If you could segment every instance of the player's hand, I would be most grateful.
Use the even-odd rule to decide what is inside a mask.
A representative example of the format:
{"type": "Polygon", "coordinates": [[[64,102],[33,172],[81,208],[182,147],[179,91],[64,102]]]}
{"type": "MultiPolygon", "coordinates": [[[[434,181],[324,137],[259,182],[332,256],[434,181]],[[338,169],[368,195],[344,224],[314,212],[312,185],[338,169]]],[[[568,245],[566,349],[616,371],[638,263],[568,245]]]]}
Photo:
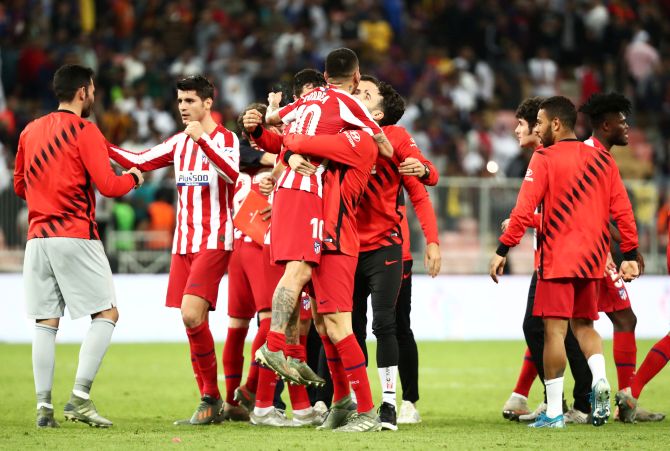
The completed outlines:
{"type": "Polygon", "coordinates": [[[256,130],[257,127],[263,125],[263,116],[258,110],[254,109],[250,109],[245,112],[242,120],[244,129],[249,133],[251,133],[256,130]]]}
{"type": "Polygon", "coordinates": [[[510,221],[510,218],[506,218],[508,219],[503,220],[501,224],[501,231],[504,233],[507,229],[509,225],[510,221]]]}
{"type": "Polygon", "coordinates": [[[424,265],[430,276],[434,278],[440,272],[441,266],[441,254],[438,243],[428,243],[425,249],[424,261],[424,265]]]}
{"type": "Polygon", "coordinates": [[[620,268],[619,273],[620,277],[626,282],[629,282],[633,280],[638,277],[640,273],[637,261],[633,260],[631,261],[623,261],[620,268]]]}
{"type": "Polygon", "coordinates": [[[292,170],[296,171],[295,172],[304,176],[310,176],[315,174],[317,168],[308,161],[302,156],[298,154],[293,154],[289,159],[288,163],[292,170]]]}
{"type": "Polygon", "coordinates": [[[639,271],[639,275],[638,277],[644,274],[645,267],[645,263],[643,255],[639,252],[638,252],[637,256],[636,261],[638,265],[639,271]]]}
{"type": "Polygon", "coordinates": [[[183,132],[190,136],[193,141],[196,141],[204,134],[204,130],[201,123],[198,121],[190,121],[183,132]]]}
{"type": "Polygon", "coordinates": [[[496,253],[491,260],[490,265],[490,275],[492,279],[495,283],[498,283],[498,276],[502,275],[503,271],[506,261],[506,257],[502,257],[496,253]]]}
{"type": "Polygon", "coordinates": [[[282,97],[282,92],[270,92],[268,95],[268,105],[269,109],[274,110],[278,109],[280,105],[282,97]]]}
{"type": "Polygon", "coordinates": [[[424,176],[426,171],[424,164],[420,160],[410,157],[404,160],[398,167],[400,175],[411,176],[415,176],[420,178],[424,176]]]}
{"type": "Polygon", "coordinates": [[[133,174],[137,177],[138,181],[134,188],[136,189],[140,187],[143,184],[144,180],[142,173],[137,167],[133,167],[128,170],[123,172],[123,174],[133,174]]]}
{"type": "Polygon", "coordinates": [[[609,271],[613,270],[616,271],[616,265],[614,261],[610,252],[607,253],[606,262],[606,270],[609,271]]]}
{"type": "Polygon", "coordinates": [[[262,220],[265,221],[269,221],[271,217],[272,207],[271,205],[259,211],[259,215],[260,213],[262,216],[262,220]]]}
{"type": "Polygon", "coordinates": [[[268,196],[271,194],[274,187],[275,183],[274,179],[270,176],[263,178],[259,183],[259,190],[263,195],[268,196]]]}

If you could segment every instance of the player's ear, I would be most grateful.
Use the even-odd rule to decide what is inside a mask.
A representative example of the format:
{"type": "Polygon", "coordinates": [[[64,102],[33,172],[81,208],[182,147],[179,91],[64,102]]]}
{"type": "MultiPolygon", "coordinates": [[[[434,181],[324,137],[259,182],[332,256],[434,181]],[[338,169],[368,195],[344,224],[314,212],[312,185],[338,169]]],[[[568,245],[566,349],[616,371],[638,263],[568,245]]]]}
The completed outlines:
{"type": "Polygon", "coordinates": [[[213,103],[213,99],[209,98],[208,98],[204,100],[204,106],[206,110],[211,110],[212,105],[213,103]]]}
{"type": "Polygon", "coordinates": [[[378,124],[384,117],[384,112],[380,110],[374,110],[372,113],[373,118],[378,124]]]}

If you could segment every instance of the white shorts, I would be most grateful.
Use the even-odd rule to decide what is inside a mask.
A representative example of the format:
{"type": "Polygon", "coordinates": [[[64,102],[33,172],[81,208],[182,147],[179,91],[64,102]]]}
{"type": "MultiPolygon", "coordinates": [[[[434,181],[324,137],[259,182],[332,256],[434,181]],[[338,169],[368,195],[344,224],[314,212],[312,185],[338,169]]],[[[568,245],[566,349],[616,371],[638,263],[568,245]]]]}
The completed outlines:
{"type": "Polygon", "coordinates": [[[71,318],[75,319],[100,312],[116,306],[115,294],[110,266],[100,241],[74,238],[54,237],[52,238],[34,238],[27,242],[23,269],[27,314],[30,319],[50,319],[63,317],[66,305],[71,318]]]}

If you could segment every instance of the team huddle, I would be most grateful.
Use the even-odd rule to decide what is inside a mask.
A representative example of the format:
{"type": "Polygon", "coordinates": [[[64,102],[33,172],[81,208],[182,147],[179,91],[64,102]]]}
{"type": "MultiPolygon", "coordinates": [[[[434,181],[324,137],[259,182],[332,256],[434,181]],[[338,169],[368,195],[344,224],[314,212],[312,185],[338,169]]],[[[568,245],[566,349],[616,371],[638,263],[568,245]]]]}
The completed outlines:
{"type": "MultiPolygon", "coordinates": [[[[66,304],[73,318],[91,315],[91,327],[83,342],[74,387],[64,410],[65,419],[107,428],[113,423],[98,413],[89,394],[118,319],[111,271],[96,230],[94,183],[103,196],[120,197],[143,183],[143,172],[173,165],[178,198],[166,306],[180,309],[201,401],[190,418],[174,421],[178,425],[207,425],[230,420],[274,427],[309,426],[341,432],[397,430],[399,423],[419,423],[418,353],[410,325],[412,261],[403,193],[408,192],[426,238],[425,266],[433,278],[441,268],[437,222],[426,187],[438,183],[438,173],[405,129],[396,125],[404,113],[404,101],[391,85],[361,73],[356,53],[343,47],[327,54],[324,73],[305,68],[294,75],[292,101],[270,92],[267,104],[251,104],[239,115],[239,136],[211,118],[215,87],[203,76],[191,76],[176,82],[177,104],[185,130],[143,152],[131,152],[108,142],[87,118],[94,100],[93,71],[78,65],[62,66],[52,81],[60,109],[30,123],[20,136],[14,180],[15,192],[28,203],[30,225],[24,267],[28,316],[36,321],[33,358],[38,428],[58,427],[51,400],[56,332],[66,304]],[[216,309],[220,281],[227,272],[229,325],[222,356],[226,395],[219,391],[217,358],[208,313],[216,309]],[[367,371],[366,335],[368,296],[372,306],[372,329],[377,341],[376,358],[383,398],[375,404],[367,371]],[[253,340],[251,362],[244,383],[244,346],[250,322],[256,318],[259,328],[253,340]],[[290,419],[276,399],[286,381],[292,409],[290,419]],[[397,377],[402,385],[402,405],[397,408],[397,377]],[[114,174],[110,159],[125,169],[122,175],[114,174]],[[317,348],[317,364],[308,360],[308,350],[317,348]],[[319,337],[307,344],[310,330],[319,337]]],[[[504,417],[532,421],[531,427],[564,427],[566,422],[604,424],[610,416],[610,393],[600,339],[592,324],[602,310],[615,324],[615,351],[620,390],[615,398],[621,421],[664,418],[637,408],[637,399],[644,384],[663,367],[659,359],[635,372],[634,318],[623,282],[635,279],[643,270],[632,209],[609,148],[625,144],[630,103],[620,95],[596,95],[581,109],[591,120],[595,135],[583,144],[573,134],[577,111],[567,98],[527,99],[517,111],[519,144],[535,149],[514,210],[504,224],[500,245],[491,264],[491,277],[497,282],[509,249],[518,244],[528,226],[536,229],[537,252],[524,329],[529,348],[519,383],[503,409],[504,417]],[[574,408],[564,407],[563,388],[566,351],[576,380],[574,408]],[[525,400],[537,374],[545,387],[545,402],[532,414],[525,400]],[[618,242],[624,257],[618,272],[610,254],[610,240],[618,242]]],[[[668,336],[653,348],[670,357],[668,336]]]]}

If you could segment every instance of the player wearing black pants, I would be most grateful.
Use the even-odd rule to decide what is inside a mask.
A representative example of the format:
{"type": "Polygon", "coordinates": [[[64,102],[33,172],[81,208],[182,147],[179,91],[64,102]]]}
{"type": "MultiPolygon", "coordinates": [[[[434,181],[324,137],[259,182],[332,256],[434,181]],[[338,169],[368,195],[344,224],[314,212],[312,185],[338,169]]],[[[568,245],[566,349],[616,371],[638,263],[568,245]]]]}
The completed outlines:
{"type": "MultiPolygon", "coordinates": [[[[575,383],[573,392],[574,400],[573,408],[585,413],[590,413],[589,394],[591,390],[592,375],[586,360],[572,331],[568,328],[565,344],[568,361],[575,383]]],[[[544,326],[543,319],[532,315],[535,297],[535,292],[537,281],[537,272],[534,272],[529,289],[526,312],[524,317],[523,326],[524,335],[540,380],[544,385],[544,368],[543,363],[544,341],[544,326]]]]}
{"type": "Polygon", "coordinates": [[[407,260],[403,262],[402,281],[396,304],[396,317],[397,337],[399,349],[399,361],[398,368],[402,389],[402,397],[403,401],[408,401],[414,404],[419,400],[418,383],[418,350],[411,326],[410,320],[411,304],[412,278],[412,272],[413,260],[407,260]]]}

